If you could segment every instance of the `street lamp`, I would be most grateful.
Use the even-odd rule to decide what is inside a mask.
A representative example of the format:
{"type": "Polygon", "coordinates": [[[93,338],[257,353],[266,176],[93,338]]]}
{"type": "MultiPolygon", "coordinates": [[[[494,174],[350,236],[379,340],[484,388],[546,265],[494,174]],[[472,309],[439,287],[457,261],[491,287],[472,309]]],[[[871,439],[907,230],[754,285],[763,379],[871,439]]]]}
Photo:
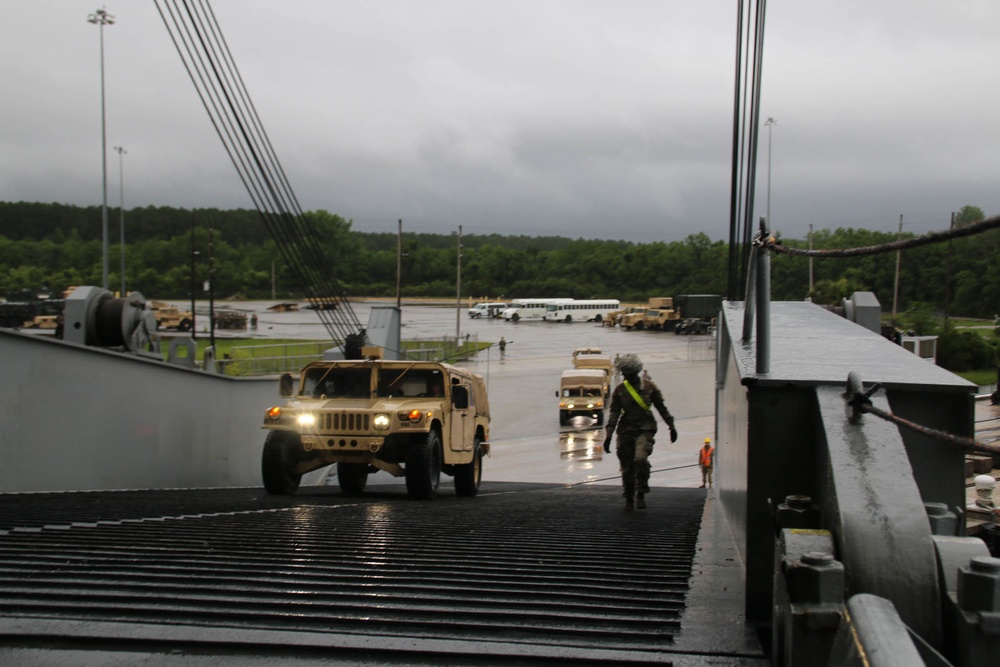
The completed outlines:
{"type": "Polygon", "coordinates": [[[771,218],[770,204],[771,196],[771,135],[773,126],[778,123],[773,117],[769,117],[765,123],[768,128],[768,176],[767,199],[767,222],[769,229],[773,229],[771,218]]]}
{"type": "Polygon", "coordinates": [[[120,178],[120,237],[121,259],[120,276],[121,274],[121,299],[126,297],[125,249],[124,193],[123,176],[123,154],[127,153],[123,147],[115,145],[114,149],[118,152],[119,156],[120,178]]]}
{"type": "Polygon", "coordinates": [[[105,117],[104,51],[103,29],[105,25],[114,24],[114,17],[108,13],[102,8],[89,15],[87,21],[100,27],[100,53],[101,75],[101,115],[102,137],[102,181],[103,191],[102,214],[103,262],[103,287],[106,291],[109,287],[108,238],[107,193],[107,167],[105,117]]]}

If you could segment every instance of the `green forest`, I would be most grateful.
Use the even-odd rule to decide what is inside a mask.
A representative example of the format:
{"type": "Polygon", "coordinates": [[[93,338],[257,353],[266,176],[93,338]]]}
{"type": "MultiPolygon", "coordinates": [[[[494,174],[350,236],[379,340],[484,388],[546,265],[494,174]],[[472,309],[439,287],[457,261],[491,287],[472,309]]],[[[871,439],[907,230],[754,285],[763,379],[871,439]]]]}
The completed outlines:
{"type": "MultiPolygon", "coordinates": [[[[469,235],[462,236],[461,295],[473,299],[555,295],[579,298],[616,298],[626,302],[645,302],[649,297],[693,293],[726,293],[728,243],[697,231],[681,241],[644,243],[531,236],[469,235]]],[[[218,299],[268,299],[301,298],[304,292],[283,260],[257,211],[138,207],[125,210],[125,286],[149,299],[172,299],[203,298],[211,261],[214,297],[218,299]]],[[[102,285],[102,208],[39,203],[0,203],[0,294],[26,289],[60,291],[71,285],[102,285]]],[[[953,316],[992,318],[1000,308],[1000,229],[977,235],[904,251],[900,265],[898,311],[919,308],[953,316]]],[[[874,291],[886,312],[891,312],[896,270],[896,252],[864,257],[813,259],[813,289],[810,295],[809,258],[775,254],[772,258],[772,297],[777,300],[800,300],[810,296],[817,303],[836,304],[856,291],[874,291]]],[[[351,221],[323,210],[304,214],[329,263],[329,269],[348,296],[395,296],[397,276],[397,233],[356,233],[351,221]]],[[[403,229],[400,280],[403,297],[455,297],[458,235],[409,234],[403,229]]],[[[811,242],[816,250],[877,245],[897,240],[897,234],[849,228],[817,230],[811,242]]],[[[113,291],[121,287],[120,209],[109,208],[109,282],[113,291]]],[[[960,211],[954,224],[963,225],[984,218],[982,210],[968,205],[960,211]]],[[[809,240],[783,238],[783,245],[806,248],[809,240]]]]}

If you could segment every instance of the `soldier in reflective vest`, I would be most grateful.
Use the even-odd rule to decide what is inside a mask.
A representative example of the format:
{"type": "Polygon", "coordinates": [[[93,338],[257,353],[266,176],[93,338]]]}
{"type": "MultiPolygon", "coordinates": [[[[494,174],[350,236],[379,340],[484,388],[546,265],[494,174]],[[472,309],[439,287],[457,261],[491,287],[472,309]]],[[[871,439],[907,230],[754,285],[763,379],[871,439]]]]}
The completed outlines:
{"type": "Polygon", "coordinates": [[[706,488],[706,482],[709,489],[712,485],[712,473],[714,462],[714,449],[711,445],[711,438],[705,438],[703,447],[699,452],[699,466],[701,470],[703,480],[700,488],[706,488]]]}
{"type": "Polygon", "coordinates": [[[646,508],[645,494],[649,493],[648,481],[651,467],[649,459],[653,449],[657,423],[652,411],[654,406],[670,429],[671,442],[676,442],[677,436],[673,418],[665,405],[661,391],[652,381],[641,377],[642,363],[636,354],[627,354],[622,357],[620,367],[625,380],[616,387],[612,394],[604,445],[605,452],[610,453],[612,437],[617,427],[617,456],[620,463],[626,511],[646,508]]]}

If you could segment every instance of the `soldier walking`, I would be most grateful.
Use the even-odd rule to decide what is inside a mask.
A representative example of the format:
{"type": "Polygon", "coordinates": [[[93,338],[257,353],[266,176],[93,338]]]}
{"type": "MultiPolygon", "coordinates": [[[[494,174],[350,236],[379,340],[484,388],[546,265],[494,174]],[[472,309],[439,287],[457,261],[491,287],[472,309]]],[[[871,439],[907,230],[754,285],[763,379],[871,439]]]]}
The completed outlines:
{"type": "Polygon", "coordinates": [[[621,357],[620,368],[625,380],[616,387],[612,394],[604,445],[605,452],[610,453],[612,438],[617,426],[617,454],[620,464],[626,511],[646,509],[645,496],[649,491],[648,483],[651,467],[649,458],[653,450],[657,423],[651,409],[655,407],[669,428],[671,443],[678,439],[674,421],[665,404],[661,392],[652,380],[640,377],[643,366],[637,355],[627,354],[621,357]]]}
{"type": "Polygon", "coordinates": [[[699,464],[702,474],[702,483],[700,488],[706,488],[706,482],[708,488],[712,488],[712,474],[714,462],[714,449],[711,445],[711,438],[705,438],[703,447],[699,452],[699,464]]]}

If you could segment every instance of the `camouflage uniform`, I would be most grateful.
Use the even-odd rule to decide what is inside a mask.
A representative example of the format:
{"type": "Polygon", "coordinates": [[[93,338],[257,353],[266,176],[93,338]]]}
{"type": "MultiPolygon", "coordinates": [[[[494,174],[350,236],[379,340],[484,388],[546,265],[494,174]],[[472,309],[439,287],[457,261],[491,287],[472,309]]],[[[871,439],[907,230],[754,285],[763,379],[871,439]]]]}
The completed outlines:
{"type": "Polygon", "coordinates": [[[641,495],[649,492],[648,482],[651,466],[648,459],[653,450],[657,424],[651,408],[655,407],[672,432],[675,432],[674,421],[665,404],[661,392],[653,381],[640,379],[634,388],[648,407],[644,409],[634,399],[623,382],[616,387],[612,395],[606,431],[609,439],[617,426],[617,455],[620,462],[624,495],[629,509],[636,491],[641,495]]]}

